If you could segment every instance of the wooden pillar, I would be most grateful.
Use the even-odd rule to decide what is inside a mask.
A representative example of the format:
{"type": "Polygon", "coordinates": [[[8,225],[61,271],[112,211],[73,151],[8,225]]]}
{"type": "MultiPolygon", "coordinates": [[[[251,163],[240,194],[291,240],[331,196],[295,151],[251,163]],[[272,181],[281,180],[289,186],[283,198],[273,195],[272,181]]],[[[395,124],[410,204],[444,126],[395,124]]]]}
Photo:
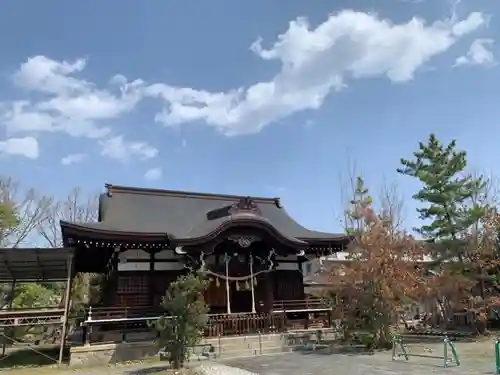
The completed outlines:
{"type": "Polygon", "coordinates": [[[66,338],[68,327],[68,320],[70,304],[73,273],[73,254],[69,254],[67,262],[67,266],[68,270],[67,275],[64,306],[64,313],[63,317],[61,337],[60,344],[59,359],[58,361],[61,365],[63,358],[64,350],[66,342],[66,338]]]}
{"type": "Polygon", "coordinates": [[[109,272],[109,275],[106,281],[105,289],[104,294],[104,301],[107,305],[111,305],[116,304],[116,295],[118,284],[118,271],[119,257],[121,249],[120,247],[116,247],[112,255],[110,260],[111,264],[111,268],[109,272]]]}
{"type": "Polygon", "coordinates": [[[113,296],[116,296],[117,290],[118,292],[119,272],[118,268],[120,260],[119,258],[120,256],[120,250],[119,248],[117,252],[115,249],[115,253],[113,261],[113,265],[112,284],[112,290],[113,296]]]}
{"type": "Polygon", "coordinates": [[[148,302],[149,306],[153,306],[154,305],[155,289],[155,265],[156,255],[153,251],[150,255],[149,266],[149,275],[148,296],[148,302]]]}
{"type": "Polygon", "coordinates": [[[224,257],[225,261],[225,274],[226,278],[225,282],[226,288],[227,311],[227,314],[231,314],[231,301],[230,294],[229,275],[229,257],[226,252],[224,257]]]}
{"type": "Polygon", "coordinates": [[[253,256],[254,255],[250,254],[250,260],[249,264],[250,270],[250,280],[251,288],[252,308],[252,313],[256,313],[255,293],[254,279],[253,272],[253,256]]]}
{"type": "Polygon", "coordinates": [[[272,273],[266,273],[265,276],[264,281],[266,285],[266,300],[267,312],[271,311],[273,308],[274,301],[274,297],[275,293],[274,294],[275,287],[274,278],[275,272],[270,272],[272,273]]]}
{"type": "MultiPolygon", "coordinates": [[[[16,284],[16,280],[14,278],[11,283],[11,286],[10,293],[8,296],[8,309],[9,311],[12,307],[13,302],[14,298],[15,288],[16,284]]],[[[6,347],[7,343],[5,341],[2,346],[2,357],[5,356],[6,347]]],[[[5,332],[5,328],[3,331],[5,332]]],[[[3,338],[6,339],[6,337],[3,338]]]]}

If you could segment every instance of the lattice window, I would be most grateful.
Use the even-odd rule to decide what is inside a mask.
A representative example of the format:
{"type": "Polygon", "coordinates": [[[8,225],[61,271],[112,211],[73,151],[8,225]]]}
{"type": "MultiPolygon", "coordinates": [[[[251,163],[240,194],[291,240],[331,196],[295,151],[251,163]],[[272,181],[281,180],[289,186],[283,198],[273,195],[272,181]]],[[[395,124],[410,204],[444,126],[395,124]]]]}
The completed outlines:
{"type": "Polygon", "coordinates": [[[299,300],[304,298],[304,291],[302,279],[300,273],[296,271],[277,271],[274,274],[275,281],[274,286],[274,300],[299,300]]]}
{"type": "Polygon", "coordinates": [[[147,294],[149,289],[149,280],[148,275],[142,274],[133,274],[129,275],[119,275],[118,279],[117,292],[119,294],[143,294],[141,293],[147,294]]]}
{"type": "Polygon", "coordinates": [[[130,307],[139,306],[146,306],[149,304],[148,295],[146,294],[122,294],[116,296],[117,300],[117,305],[122,306],[130,307]]]}

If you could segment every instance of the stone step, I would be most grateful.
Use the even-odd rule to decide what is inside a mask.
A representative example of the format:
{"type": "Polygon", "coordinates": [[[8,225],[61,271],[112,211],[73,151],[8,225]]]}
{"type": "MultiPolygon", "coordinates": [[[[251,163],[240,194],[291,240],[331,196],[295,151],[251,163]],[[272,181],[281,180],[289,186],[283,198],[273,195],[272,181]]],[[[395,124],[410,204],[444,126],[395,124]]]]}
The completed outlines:
{"type": "Polygon", "coordinates": [[[212,353],[208,356],[198,355],[192,355],[188,360],[189,363],[201,362],[205,361],[216,360],[222,360],[238,358],[244,358],[260,356],[279,354],[283,353],[287,353],[293,350],[293,348],[279,346],[281,347],[267,347],[262,349],[262,351],[253,349],[237,349],[227,350],[223,352],[219,353],[212,353]]]}
{"type": "Polygon", "coordinates": [[[222,361],[240,358],[247,358],[259,356],[267,356],[283,354],[289,353],[293,349],[289,348],[275,347],[277,348],[268,348],[265,352],[259,353],[255,353],[254,351],[246,350],[240,350],[232,351],[220,356],[200,357],[191,357],[188,361],[191,365],[198,362],[215,361],[222,361]]]}
{"type": "Polygon", "coordinates": [[[289,348],[277,347],[267,348],[261,352],[257,351],[247,350],[237,350],[224,353],[215,358],[222,360],[226,360],[236,358],[243,358],[259,356],[273,355],[277,354],[288,353],[293,349],[289,348]]]}
{"type": "Polygon", "coordinates": [[[258,350],[267,348],[280,347],[286,344],[282,341],[278,340],[276,341],[271,341],[253,342],[255,341],[249,342],[245,342],[241,341],[228,343],[226,342],[221,342],[220,346],[217,344],[212,344],[215,352],[224,352],[235,349],[241,350],[252,349],[258,349],[258,350]]]}
{"type": "Polygon", "coordinates": [[[205,339],[201,342],[206,343],[210,343],[214,345],[220,342],[229,343],[244,342],[275,341],[279,341],[283,339],[282,335],[260,335],[260,339],[258,335],[253,335],[249,336],[235,336],[216,338],[205,339]]]}

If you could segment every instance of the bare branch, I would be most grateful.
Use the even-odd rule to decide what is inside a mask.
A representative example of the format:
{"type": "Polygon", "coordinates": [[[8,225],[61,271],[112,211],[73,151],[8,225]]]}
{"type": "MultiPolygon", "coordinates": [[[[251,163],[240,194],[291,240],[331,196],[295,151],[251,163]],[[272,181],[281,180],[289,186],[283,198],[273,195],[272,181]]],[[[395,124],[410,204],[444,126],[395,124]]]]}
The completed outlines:
{"type": "Polygon", "coordinates": [[[384,182],[379,193],[380,215],[393,232],[399,232],[403,231],[404,227],[405,213],[404,196],[400,190],[396,182],[388,183],[385,179],[384,182]]]}
{"type": "Polygon", "coordinates": [[[59,222],[61,220],[73,222],[89,222],[97,220],[98,210],[98,193],[87,197],[84,196],[80,188],[73,188],[65,200],[53,202],[48,209],[48,213],[44,219],[39,221],[37,226],[38,232],[50,247],[55,247],[62,246],[62,241],[59,222]]]}
{"type": "Polygon", "coordinates": [[[487,206],[495,207],[499,205],[500,201],[500,182],[497,177],[484,173],[474,170],[471,174],[473,180],[482,178],[485,183],[484,187],[473,194],[471,198],[471,203],[482,207],[487,206]]]}
{"type": "Polygon", "coordinates": [[[19,224],[5,231],[0,239],[0,246],[4,247],[35,246],[37,240],[31,236],[35,234],[37,223],[44,219],[52,202],[50,198],[39,194],[33,189],[23,190],[18,183],[11,178],[0,177],[0,204],[4,204],[13,208],[18,220],[19,224]]]}

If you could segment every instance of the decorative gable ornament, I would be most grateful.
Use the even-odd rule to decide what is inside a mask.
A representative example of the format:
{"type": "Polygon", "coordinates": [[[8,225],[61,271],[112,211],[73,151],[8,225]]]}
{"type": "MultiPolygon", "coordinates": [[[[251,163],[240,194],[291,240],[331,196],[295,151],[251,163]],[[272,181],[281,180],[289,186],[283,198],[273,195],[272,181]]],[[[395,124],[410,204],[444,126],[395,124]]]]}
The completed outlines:
{"type": "Polygon", "coordinates": [[[231,215],[239,213],[251,213],[261,215],[260,210],[258,205],[249,197],[244,197],[230,207],[229,212],[231,215]]]}
{"type": "Polygon", "coordinates": [[[246,236],[234,235],[229,237],[229,241],[230,240],[236,243],[242,248],[249,248],[252,244],[253,243],[260,240],[260,238],[256,236],[246,236]]]}

